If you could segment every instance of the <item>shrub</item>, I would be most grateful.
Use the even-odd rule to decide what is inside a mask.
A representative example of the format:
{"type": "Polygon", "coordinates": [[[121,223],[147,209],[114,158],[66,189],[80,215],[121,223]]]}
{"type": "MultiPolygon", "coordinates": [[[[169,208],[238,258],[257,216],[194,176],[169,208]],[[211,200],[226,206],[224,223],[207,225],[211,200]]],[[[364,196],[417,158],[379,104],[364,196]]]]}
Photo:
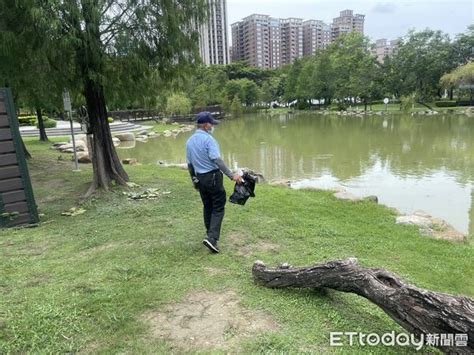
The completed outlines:
{"type": "Polygon", "coordinates": [[[406,96],[402,96],[400,99],[401,109],[404,111],[409,111],[414,108],[417,102],[416,95],[414,94],[413,94],[406,96]]]}
{"type": "Polygon", "coordinates": [[[35,126],[36,124],[36,116],[34,115],[24,115],[18,117],[19,125],[22,126],[35,126]]]}
{"type": "Polygon", "coordinates": [[[238,96],[237,95],[233,98],[231,106],[231,113],[235,115],[239,115],[242,111],[242,105],[240,100],[238,96]]]}
{"type": "MultiPolygon", "coordinates": [[[[45,129],[46,128],[54,128],[58,125],[57,124],[56,120],[50,119],[47,117],[43,117],[43,121],[45,129]]],[[[38,123],[36,123],[36,127],[39,128],[38,123]]]]}
{"type": "Polygon", "coordinates": [[[446,100],[442,101],[435,101],[435,105],[438,107],[453,107],[457,106],[457,102],[454,100],[446,100]]]}
{"type": "Polygon", "coordinates": [[[305,110],[309,108],[310,106],[310,104],[305,100],[298,100],[297,105],[296,103],[296,108],[299,110],[305,110]]]}
{"type": "Polygon", "coordinates": [[[457,102],[457,106],[469,106],[471,105],[471,101],[469,100],[458,100],[457,102]]]}
{"type": "Polygon", "coordinates": [[[189,114],[192,108],[191,100],[182,93],[174,93],[167,99],[166,108],[166,112],[171,115],[180,115],[189,114]]]}
{"type": "Polygon", "coordinates": [[[221,106],[224,112],[228,112],[231,108],[231,103],[227,97],[225,96],[224,95],[221,101],[221,106]]]}

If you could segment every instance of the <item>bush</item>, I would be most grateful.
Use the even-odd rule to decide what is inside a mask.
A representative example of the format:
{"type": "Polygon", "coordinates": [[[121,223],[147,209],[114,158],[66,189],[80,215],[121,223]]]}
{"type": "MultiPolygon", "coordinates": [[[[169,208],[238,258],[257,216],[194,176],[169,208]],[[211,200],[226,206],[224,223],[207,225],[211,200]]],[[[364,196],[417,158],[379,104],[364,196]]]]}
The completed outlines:
{"type": "Polygon", "coordinates": [[[180,115],[189,114],[192,108],[192,104],[191,100],[182,93],[176,93],[168,97],[166,105],[166,112],[171,115],[180,115]]]}
{"type": "Polygon", "coordinates": [[[24,115],[18,117],[19,125],[22,126],[35,126],[36,124],[36,116],[34,115],[24,115]]]}
{"type": "Polygon", "coordinates": [[[457,102],[454,100],[446,100],[442,101],[435,101],[435,105],[438,107],[453,107],[457,106],[457,102]]]}
{"type": "Polygon", "coordinates": [[[231,108],[231,102],[229,100],[226,96],[223,96],[221,103],[221,106],[224,112],[229,112],[229,111],[231,108]]]}
{"type": "Polygon", "coordinates": [[[330,105],[329,110],[332,111],[345,111],[347,109],[347,105],[342,101],[337,101],[339,102],[334,102],[330,105]]]}
{"type": "Polygon", "coordinates": [[[457,106],[469,106],[471,105],[471,101],[469,100],[458,100],[457,102],[457,106]]]}
{"type": "Polygon", "coordinates": [[[304,110],[309,109],[310,105],[306,100],[298,100],[297,105],[296,103],[296,108],[299,110],[304,110]]]}
{"type": "Polygon", "coordinates": [[[400,98],[401,108],[404,111],[409,111],[414,108],[417,102],[415,93],[407,96],[403,96],[400,98]]]}
{"type": "Polygon", "coordinates": [[[231,105],[231,113],[235,115],[239,115],[242,111],[242,105],[240,100],[238,96],[236,95],[233,99],[231,105]]]}
{"type": "MultiPolygon", "coordinates": [[[[44,116],[43,119],[44,127],[47,128],[54,128],[58,125],[57,124],[56,120],[50,119],[49,118],[44,116]]],[[[36,123],[36,128],[39,128],[38,123],[36,123]]]]}

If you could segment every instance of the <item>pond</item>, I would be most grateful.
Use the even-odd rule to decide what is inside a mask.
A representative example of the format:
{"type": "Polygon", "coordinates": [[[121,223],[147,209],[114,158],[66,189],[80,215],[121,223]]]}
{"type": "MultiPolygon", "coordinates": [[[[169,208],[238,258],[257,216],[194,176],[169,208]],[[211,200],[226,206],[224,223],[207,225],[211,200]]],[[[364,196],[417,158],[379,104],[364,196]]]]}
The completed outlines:
{"type": "MultiPolygon", "coordinates": [[[[376,195],[381,203],[407,213],[422,210],[436,217],[445,219],[461,232],[470,235],[474,235],[474,117],[450,114],[426,116],[395,114],[380,116],[376,115],[364,117],[323,115],[315,113],[300,113],[296,114],[262,114],[246,115],[241,118],[224,120],[216,129],[215,136],[220,143],[224,160],[232,167],[247,167],[262,173],[267,180],[284,179],[295,181],[293,187],[342,188],[358,196],[376,195]]],[[[137,142],[135,148],[118,150],[121,158],[136,158],[143,163],[156,163],[161,160],[170,163],[185,163],[185,143],[192,131],[173,138],[162,138],[151,139],[146,143],[137,142]]]]}

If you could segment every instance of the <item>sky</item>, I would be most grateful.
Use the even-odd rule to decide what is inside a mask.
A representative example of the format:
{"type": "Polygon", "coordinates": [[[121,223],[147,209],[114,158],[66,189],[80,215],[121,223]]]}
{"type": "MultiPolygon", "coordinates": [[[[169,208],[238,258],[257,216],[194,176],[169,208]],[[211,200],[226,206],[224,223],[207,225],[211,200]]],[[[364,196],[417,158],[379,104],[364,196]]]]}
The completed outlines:
{"type": "Polygon", "coordinates": [[[365,26],[364,33],[373,40],[381,38],[393,39],[403,36],[411,29],[421,30],[428,27],[437,30],[441,30],[453,37],[459,33],[465,32],[468,26],[474,23],[474,0],[419,0],[406,0],[390,1],[368,0],[241,0],[227,0],[229,25],[253,13],[263,14],[282,18],[293,17],[322,20],[327,23],[332,22],[333,17],[338,17],[341,10],[351,9],[356,13],[365,14],[365,26]]]}

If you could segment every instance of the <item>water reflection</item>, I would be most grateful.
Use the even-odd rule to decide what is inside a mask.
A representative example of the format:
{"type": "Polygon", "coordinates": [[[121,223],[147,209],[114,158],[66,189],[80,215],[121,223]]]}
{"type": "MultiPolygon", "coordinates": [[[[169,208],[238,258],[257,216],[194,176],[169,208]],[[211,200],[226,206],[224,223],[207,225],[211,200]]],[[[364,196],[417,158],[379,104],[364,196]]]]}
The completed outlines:
{"type": "MultiPolygon", "coordinates": [[[[332,117],[313,114],[293,115],[255,115],[223,122],[214,133],[220,142],[225,161],[234,166],[249,167],[261,172],[269,179],[281,179],[303,180],[302,184],[321,186],[330,183],[343,186],[349,190],[362,195],[376,194],[382,202],[408,213],[420,208],[438,217],[445,218],[460,231],[474,233],[473,220],[474,136],[474,120],[467,117],[454,115],[423,117],[397,116],[377,116],[360,118],[350,117],[332,117]]],[[[151,139],[147,144],[138,142],[135,148],[120,152],[121,158],[133,157],[142,162],[155,162],[162,160],[169,162],[185,162],[185,143],[191,132],[172,138],[151,139]]]]}

